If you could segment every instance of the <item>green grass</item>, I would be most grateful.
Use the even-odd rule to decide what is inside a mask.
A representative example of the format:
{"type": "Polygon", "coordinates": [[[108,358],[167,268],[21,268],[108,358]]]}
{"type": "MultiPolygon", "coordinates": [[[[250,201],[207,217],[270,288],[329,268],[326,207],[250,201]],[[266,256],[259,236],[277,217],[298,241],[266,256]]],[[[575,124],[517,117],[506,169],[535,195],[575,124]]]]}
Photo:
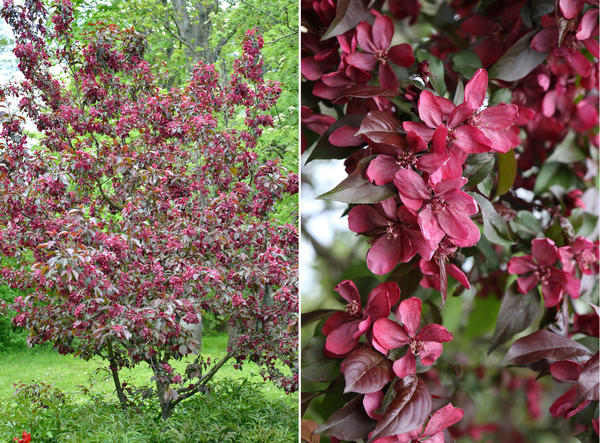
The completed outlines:
{"type": "MultiPolygon", "coordinates": [[[[100,359],[94,359],[87,361],[68,355],[61,355],[48,349],[41,348],[12,353],[0,354],[0,398],[5,398],[13,394],[13,384],[18,381],[27,383],[32,380],[44,381],[53,385],[64,392],[73,393],[78,392],[77,385],[88,385],[91,377],[94,384],[94,390],[99,393],[114,395],[114,385],[110,374],[106,371],[96,371],[100,367],[107,367],[107,362],[100,359]]],[[[215,379],[247,379],[254,382],[262,381],[258,366],[251,362],[245,363],[242,371],[233,368],[233,362],[229,361],[216,375],[215,379]]],[[[202,355],[212,360],[222,358],[225,354],[225,350],[227,346],[227,335],[222,335],[203,337],[202,355]]],[[[124,369],[119,373],[122,380],[134,385],[143,385],[151,383],[152,372],[144,362],[132,369],[124,369]]],[[[264,384],[262,391],[266,398],[273,400],[287,397],[283,391],[269,384],[264,384]]],[[[182,370],[188,362],[194,359],[190,358],[172,365],[178,370],[182,370]]]]}
{"type": "MultiPolygon", "coordinates": [[[[152,398],[129,410],[120,410],[114,391],[114,385],[108,371],[96,369],[107,364],[99,359],[86,361],[70,356],[60,355],[47,348],[43,348],[11,353],[0,354],[0,441],[10,441],[24,430],[32,433],[32,442],[252,442],[297,442],[298,394],[288,395],[271,384],[263,382],[258,366],[250,362],[246,363],[241,371],[233,368],[233,362],[228,362],[217,374],[210,385],[212,390],[207,394],[200,393],[177,406],[172,417],[165,422],[160,419],[156,399],[152,398]],[[40,401],[20,393],[15,396],[13,385],[17,381],[27,385],[42,382],[52,385],[51,389],[41,387],[40,401]],[[89,388],[89,394],[84,394],[84,387],[89,388]]],[[[202,354],[212,360],[221,358],[225,354],[227,335],[204,337],[202,354]]],[[[133,385],[150,385],[151,370],[143,363],[132,369],[120,371],[121,379],[133,385]]],[[[173,366],[178,369],[184,368],[186,363],[181,361],[173,366]]]]}

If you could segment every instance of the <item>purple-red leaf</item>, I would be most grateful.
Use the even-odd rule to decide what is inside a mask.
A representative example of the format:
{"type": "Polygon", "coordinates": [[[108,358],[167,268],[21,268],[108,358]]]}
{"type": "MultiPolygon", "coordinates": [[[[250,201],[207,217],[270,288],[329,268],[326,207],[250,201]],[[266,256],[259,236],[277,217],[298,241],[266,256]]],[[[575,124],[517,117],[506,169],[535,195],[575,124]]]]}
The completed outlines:
{"type": "Polygon", "coordinates": [[[397,194],[394,185],[387,185],[379,186],[374,184],[369,181],[365,174],[365,170],[373,156],[363,158],[359,161],[355,169],[350,175],[331,190],[317,197],[321,199],[339,201],[344,203],[359,204],[371,204],[383,201],[397,194]]]}
{"type": "Polygon", "coordinates": [[[368,85],[357,85],[345,89],[341,97],[342,98],[354,97],[361,98],[386,97],[393,97],[400,93],[396,90],[374,86],[368,85]]]}
{"type": "Polygon", "coordinates": [[[353,351],[345,361],[341,364],[341,370],[344,374],[346,384],[344,393],[351,392],[355,392],[365,394],[374,392],[383,388],[392,378],[391,363],[386,357],[379,353],[367,348],[362,348],[353,351]]]}
{"type": "Polygon", "coordinates": [[[356,440],[364,438],[371,432],[375,426],[375,421],[368,417],[364,409],[362,400],[363,396],[359,395],[330,416],[327,421],[318,427],[314,432],[320,434],[324,434],[331,435],[341,440],[356,440]]]}
{"type": "Polygon", "coordinates": [[[405,138],[402,136],[403,130],[401,122],[386,112],[378,111],[370,111],[361,123],[360,128],[356,135],[363,135],[376,143],[383,143],[399,147],[406,146],[405,138]]]}
{"type": "Polygon", "coordinates": [[[336,16],[323,36],[321,40],[326,40],[332,37],[343,34],[347,31],[356,27],[357,24],[362,21],[367,21],[374,22],[374,17],[369,12],[368,8],[364,4],[363,0],[339,0],[337,3],[336,12],[336,16]]]}
{"type": "Polygon", "coordinates": [[[432,408],[432,404],[431,395],[425,384],[421,380],[415,376],[407,376],[401,380],[397,395],[386,410],[382,418],[377,422],[377,426],[370,437],[369,442],[376,440],[379,438],[409,432],[423,425],[429,416],[432,408]]]}
{"type": "Polygon", "coordinates": [[[526,294],[517,293],[513,285],[504,294],[498,315],[494,332],[488,350],[488,354],[492,352],[497,346],[504,343],[516,334],[524,330],[530,326],[540,313],[541,307],[540,301],[537,289],[531,291],[526,294]]]}
{"type": "Polygon", "coordinates": [[[596,353],[583,367],[577,382],[577,392],[581,400],[594,400],[596,401],[600,399],[599,391],[600,389],[600,376],[599,353],[596,353]]]}
{"type": "Polygon", "coordinates": [[[508,365],[525,365],[545,359],[552,361],[573,359],[592,354],[585,346],[566,337],[551,332],[547,330],[541,330],[515,341],[504,358],[504,363],[508,365]]]}

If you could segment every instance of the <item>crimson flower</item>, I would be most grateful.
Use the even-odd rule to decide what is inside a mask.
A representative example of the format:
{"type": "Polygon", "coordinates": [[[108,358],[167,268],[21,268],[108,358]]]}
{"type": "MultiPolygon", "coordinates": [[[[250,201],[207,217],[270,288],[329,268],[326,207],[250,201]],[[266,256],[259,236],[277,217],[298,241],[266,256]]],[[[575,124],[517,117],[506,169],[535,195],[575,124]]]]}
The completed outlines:
{"type": "Polygon", "coordinates": [[[323,334],[327,336],[325,347],[326,351],[338,356],[345,355],[356,347],[361,336],[371,328],[371,324],[379,319],[388,317],[392,306],[398,302],[400,295],[400,290],[396,282],[386,282],[382,283],[372,290],[368,297],[366,306],[363,312],[359,293],[354,283],[349,280],[344,280],[334,288],[348,303],[345,310],[332,314],[325,323],[322,329],[323,334]]]}
{"type": "Polygon", "coordinates": [[[518,135],[518,129],[512,125],[517,121],[518,109],[516,105],[501,104],[478,111],[484,104],[488,81],[487,72],[483,69],[479,69],[465,86],[464,93],[464,103],[457,106],[447,99],[436,96],[428,90],[422,91],[418,103],[419,116],[422,122],[404,122],[403,126],[406,131],[413,131],[428,143],[434,136],[434,131],[438,130],[443,133],[438,135],[449,147],[451,156],[456,148],[466,153],[480,153],[492,150],[504,153],[520,143],[518,135]]]}
{"type": "MultiPolygon", "coordinates": [[[[550,406],[549,410],[552,416],[557,417],[561,416],[569,418],[576,414],[590,404],[590,400],[581,401],[579,397],[576,386],[566,392],[561,396],[550,406]]],[[[582,370],[582,366],[575,362],[569,360],[555,361],[550,366],[550,372],[555,379],[565,382],[577,382],[582,370]]]]}
{"type": "Polygon", "coordinates": [[[413,132],[409,132],[406,137],[406,146],[399,147],[395,146],[381,145],[378,147],[378,151],[386,151],[378,155],[370,162],[366,172],[367,178],[377,185],[384,185],[392,182],[397,171],[403,167],[416,166],[420,169],[425,170],[421,165],[420,158],[416,158],[416,154],[427,150],[427,146],[424,141],[413,132]]]}
{"type": "Polygon", "coordinates": [[[398,262],[408,262],[417,253],[430,258],[434,249],[422,236],[417,223],[417,217],[403,206],[398,206],[395,198],[390,198],[374,206],[366,205],[359,205],[352,208],[349,213],[348,218],[349,228],[354,232],[368,235],[373,237],[374,241],[367,254],[367,266],[370,271],[378,275],[382,275],[392,270],[398,262]]]}
{"type": "Polygon", "coordinates": [[[424,238],[436,245],[447,235],[456,246],[467,247],[476,244],[480,238],[480,230],[468,216],[478,213],[478,207],[474,199],[464,192],[459,190],[468,180],[463,177],[440,181],[431,190],[425,183],[422,177],[412,169],[402,168],[394,176],[394,183],[398,189],[401,200],[411,211],[418,211],[418,223],[424,238]]]}
{"type": "Polygon", "coordinates": [[[544,299],[546,307],[552,307],[559,303],[561,299],[563,291],[567,292],[572,298],[579,298],[580,281],[564,271],[553,266],[559,259],[559,252],[553,240],[545,238],[537,238],[532,240],[532,255],[527,255],[511,258],[508,264],[508,273],[513,274],[524,275],[518,278],[518,285],[520,293],[527,293],[540,282],[542,285],[542,295],[544,299]]]}
{"type": "Polygon", "coordinates": [[[457,249],[449,240],[444,239],[439,245],[432,258],[429,260],[422,258],[419,263],[420,270],[423,274],[423,278],[420,283],[424,288],[430,288],[441,291],[444,303],[447,295],[447,274],[453,277],[467,289],[470,289],[470,284],[464,272],[457,266],[447,261],[453,257],[457,249]]]}
{"type": "Polygon", "coordinates": [[[442,352],[442,343],[452,341],[453,335],[444,327],[437,324],[429,324],[420,329],[422,303],[420,299],[415,296],[401,302],[395,312],[396,318],[400,320],[401,325],[387,318],[380,318],[373,324],[373,337],[372,344],[376,349],[385,354],[390,350],[400,348],[408,344],[409,349],[404,356],[394,362],[393,369],[396,375],[401,378],[410,375],[416,374],[416,356],[419,355],[422,365],[431,365],[438,359],[442,352]]]}
{"type": "Polygon", "coordinates": [[[558,248],[558,253],[562,266],[563,270],[574,276],[575,268],[575,263],[583,274],[589,274],[598,273],[598,246],[593,243],[584,237],[578,236],[571,245],[558,248]]]}
{"type": "Polygon", "coordinates": [[[377,14],[373,27],[366,22],[362,22],[357,25],[357,36],[358,44],[365,52],[355,52],[347,56],[346,61],[350,64],[358,68],[367,72],[372,72],[379,63],[378,77],[381,86],[388,89],[397,90],[399,85],[396,75],[390,66],[389,60],[399,66],[408,67],[414,63],[414,59],[412,47],[406,43],[390,47],[391,42],[394,34],[394,26],[392,21],[388,16],[377,14]]]}
{"type": "Polygon", "coordinates": [[[22,438],[16,437],[13,438],[13,442],[14,441],[18,443],[30,443],[31,441],[31,435],[25,431],[23,431],[22,434],[22,438]]]}
{"type": "Polygon", "coordinates": [[[437,410],[431,417],[427,424],[410,432],[388,437],[384,437],[376,440],[373,443],[443,443],[446,441],[444,437],[443,431],[463,419],[464,412],[462,409],[454,407],[451,403],[437,410]]]}

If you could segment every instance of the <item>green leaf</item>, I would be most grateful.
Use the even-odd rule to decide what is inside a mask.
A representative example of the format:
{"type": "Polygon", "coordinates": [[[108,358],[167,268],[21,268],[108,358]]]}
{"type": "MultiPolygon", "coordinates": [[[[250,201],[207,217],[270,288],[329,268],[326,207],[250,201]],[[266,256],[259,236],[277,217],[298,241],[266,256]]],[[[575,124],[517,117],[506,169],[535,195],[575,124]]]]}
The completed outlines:
{"type": "Polygon", "coordinates": [[[565,189],[570,189],[576,186],[578,182],[577,178],[570,168],[560,163],[552,162],[545,162],[542,167],[538,175],[534,188],[534,193],[539,194],[543,193],[545,191],[549,190],[552,185],[559,185],[565,189]]]}
{"type": "Polygon", "coordinates": [[[456,52],[452,59],[453,61],[453,69],[467,78],[471,78],[477,70],[482,67],[481,61],[480,60],[476,53],[471,50],[466,50],[457,53],[456,52]]]}
{"type": "Polygon", "coordinates": [[[331,145],[329,138],[330,134],[335,130],[343,126],[348,126],[359,127],[365,115],[363,114],[351,114],[341,118],[332,124],[323,135],[321,135],[309,156],[306,163],[316,159],[346,159],[356,148],[339,147],[331,145]]]}
{"type": "Polygon", "coordinates": [[[365,175],[366,169],[373,156],[369,156],[360,160],[352,173],[335,187],[331,190],[317,197],[320,199],[330,200],[353,204],[370,204],[380,202],[396,195],[396,189],[392,184],[380,186],[371,183],[365,175]]]}
{"type": "Polygon", "coordinates": [[[495,157],[489,153],[483,153],[479,154],[473,154],[468,156],[463,173],[463,176],[468,177],[468,186],[475,186],[481,182],[487,177],[489,177],[495,162],[495,157]]]}
{"type": "Polygon", "coordinates": [[[429,60],[429,70],[431,74],[430,80],[433,87],[439,96],[444,96],[446,92],[446,87],[444,77],[444,71],[445,73],[443,62],[438,58],[426,51],[422,49],[415,50],[415,56],[419,62],[426,60],[429,60]]]}
{"type": "Polygon", "coordinates": [[[512,98],[512,91],[506,88],[502,88],[494,92],[491,96],[489,101],[488,106],[489,107],[497,105],[501,103],[510,103],[512,98]]]}
{"type": "Polygon", "coordinates": [[[518,211],[514,219],[510,222],[510,226],[513,232],[521,238],[525,240],[530,240],[538,236],[538,235],[542,230],[541,222],[529,211],[521,210],[523,211],[518,211]]]}
{"type": "Polygon", "coordinates": [[[586,155],[579,149],[575,143],[575,132],[570,131],[561,143],[557,145],[553,152],[546,160],[546,162],[554,162],[567,164],[585,161],[586,155]]]}
{"type": "Polygon", "coordinates": [[[511,150],[506,153],[497,153],[498,161],[498,179],[496,193],[496,197],[504,194],[509,191],[512,187],[516,178],[517,166],[514,150],[511,150]]]}
{"type": "Polygon", "coordinates": [[[490,79],[498,79],[508,81],[513,81],[521,79],[527,75],[541,63],[546,59],[548,53],[541,53],[530,48],[530,43],[537,31],[536,29],[526,34],[511,47],[490,69],[488,74],[490,79]]]}
{"type": "Polygon", "coordinates": [[[515,243],[512,238],[507,222],[497,213],[491,202],[481,195],[476,193],[469,193],[477,202],[480,208],[483,220],[483,229],[485,237],[491,242],[500,245],[511,245],[515,243]]]}
{"type": "Polygon", "coordinates": [[[489,176],[482,181],[477,185],[477,189],[483,194],[488,197],[490,197],[492,188],[493,186],[493,182],[492,178],[489,176]]]}
{"type": "Polygon", "coordinates": [[[457,106],[463,103],[464,99],[464,86],[463,81],[459,79],[457,83],[456,89],[453,101],[453,103],[457,106]]]}
{"type": "Polygon", "coordinates": [[[326,382],[334,380],[339,373],[339,360],[332,359],[325,356],[323,352],[325,344],[325,338],[315,336],[310,339],[307,345],[302,348],[302,377],[313,382],[326,382]]]}

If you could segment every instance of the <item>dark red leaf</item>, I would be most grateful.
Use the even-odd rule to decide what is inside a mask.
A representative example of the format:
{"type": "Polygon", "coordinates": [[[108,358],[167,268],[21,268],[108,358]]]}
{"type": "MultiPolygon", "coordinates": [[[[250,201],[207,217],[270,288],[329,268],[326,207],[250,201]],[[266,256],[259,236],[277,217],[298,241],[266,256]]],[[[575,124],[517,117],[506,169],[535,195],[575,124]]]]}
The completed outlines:
{"type": "Polygon", "coordinates": [[[339,201],[344,203],[359,204],[370,204],[382,201],[396,195],[396,189],[392,184],[380,186],[374,184],[369,181],[365,174],[365,170],[373,156],[363,158],[359,161],[354,171],[350,175],[331,190],[319,196],[320,199],[339,201]]]}
{"type": "Polygon", "coordinates": [[[504,358],[504,363],[508,365],[525,365],[536,362],[543,359],[554,361],[561,360],[573,359],[591,354],[587,348],[579,343],[568,338],[551,332],[547,330],[541,330],[515,341],[504,358]]]}
{"type": "Polygon", "coordinates": [[[303,327],[315,321],[321,320],[323,318],[327,317],[333,313],[339,311],[332,309],[321,309],[313,311],[301,314],[301,323],[302,327],[303,327]]]}
{"type": "Polygon", "coordinates": [[[374,392],[383,388],[392,378],[391,362],[384,356],[377,352],[367,348],[363,348],[353,351],[341,365],[341,370],[344,374],[346,385],[344,393],[351,392],[355,392],[365,394],[374,392]]]}
{"type": "Polygon", "coordinates": [[[403,132],[402,123],[394,117],[385,112],[379,111],[370,111],[363,120],[356,135],[363,135],[376,143],[383,143],[398,147],[402,147],[406,145],[405,139],[402,134],[403,132]]]}
{"type": "Polygon", "coordinates": [[[537,288],[526,294],[522,294],[518,292],[513,284],[504,294],[498,315],[494,332],[488,350],[488,354],[492,352],[497,346],[504,343],[516,334],[524,330],[532,324],[542,310],[537,288]]]}
{"type": "Polygon", "coordinates": [[[377,426],[370,437],[369,442],[373,441],[379,438],[408,432],[422,426],[428,418],[432,408],[432,402],[431,395],[425,384],[417,376],[408,376],[401,380],[398,393],[390,405],[381,419],[377,422],[377,426]]]}
{"type": "Polygon", "coordinates": [[[314,148],[311,152],[307,160],[307,163],[316,159],[345,159],[357,148],[353,148],[333,146],[329,141],[330,134],[337,129],[344,126],[352,126],[359,127],[364,116],[363,114],[350,114],[352,115],[343,116],[329,127],[319,138],[314,148]]]}
{"type": "Polygon", "coordinates": [[[362,0],[339,0],[337,3],[336,12],[336,16],[321,39],[324,40],[343,34],[347,31],[356,27],[357,24],[361,21],[369,21],[373,22],[374,18],[369,11],[362,0]]]}
{"type": "Polygon", "coordinates": [[[364,409],[362,400],[363,396],[359,395],[330,416],[327,421],[318,427],[315,431],[315,433],[331,435],[341,440],[356,440],[365,438],[375,426],[375,421],[369,418],[364,409]]]}
{"type": "Polygon", "coordinates": [[[583,367],[577,382],[577,392],[581,400],[594,400],[596,401],[600,399],[599,391],[600,389],[600,374],[599,353],[596,353],[583,367]]]}
{"type": "Polygon", "coordinates": [[[353,97],[362,98],[385,97],[392,97],[398,95],[398,91],[375,86],[365,85],[359,85],[345,89],[342,96],[344,98],[353,97]]]}

